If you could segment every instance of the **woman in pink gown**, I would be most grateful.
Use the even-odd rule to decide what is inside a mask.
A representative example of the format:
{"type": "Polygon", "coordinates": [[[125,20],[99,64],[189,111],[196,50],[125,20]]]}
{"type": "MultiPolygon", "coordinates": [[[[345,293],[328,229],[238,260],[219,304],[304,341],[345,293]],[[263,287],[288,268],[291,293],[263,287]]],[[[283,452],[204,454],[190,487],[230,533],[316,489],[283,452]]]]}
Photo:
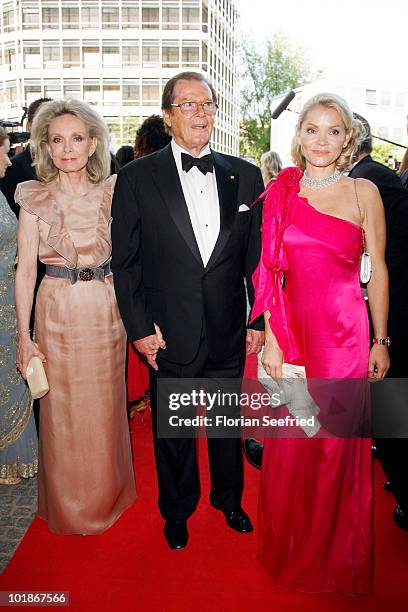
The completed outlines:
{"type": "MultiPolygon", "coordinates": [[[[341,173],[348,168],[361,129],[344,100],[331,94],[320,94],[308,102],[300,115],[292,150],[297,167],[284,169],[265,192],[261,261],[254,275],[256,298],[252,318],[265,314],[266,338],[262,361],[266,374],[281,379],[283,362],[305,366],[307,379],[383,378],[389,366],[386,338],[388,295],[387,273],[384,261],[385,227],[382,203],[375,186],[364,180],[353,181],[341,173]],[[363,233],[374,266],[368,290],[376,340],[370,352],[368,317],[360,285],[359,270],[363,233]]],[[[371,592],[373,568],[372,498],[370,438],[325,437],[321,431],[312,439],[297,431],[292,438],[266,439],[264,449],[259,504],[259,560],[278,585],[309,592],[340,591],[348,595],[371,592]]]]}

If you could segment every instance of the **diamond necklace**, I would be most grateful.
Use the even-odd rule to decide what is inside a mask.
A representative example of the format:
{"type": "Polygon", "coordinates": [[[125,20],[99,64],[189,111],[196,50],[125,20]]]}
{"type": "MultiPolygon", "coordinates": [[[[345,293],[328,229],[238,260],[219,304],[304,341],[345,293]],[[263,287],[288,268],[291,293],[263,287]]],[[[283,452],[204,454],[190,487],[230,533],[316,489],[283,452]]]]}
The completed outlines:
{"type": "Polygon", "coordinates": [[[300,181],[302,185],[311,189],[320,189],[325,187],[336,183],[341,179],[342,174],[337,168],[332,175],[322,178],[313,178],[308,176],[305,171],[300,181]]]}

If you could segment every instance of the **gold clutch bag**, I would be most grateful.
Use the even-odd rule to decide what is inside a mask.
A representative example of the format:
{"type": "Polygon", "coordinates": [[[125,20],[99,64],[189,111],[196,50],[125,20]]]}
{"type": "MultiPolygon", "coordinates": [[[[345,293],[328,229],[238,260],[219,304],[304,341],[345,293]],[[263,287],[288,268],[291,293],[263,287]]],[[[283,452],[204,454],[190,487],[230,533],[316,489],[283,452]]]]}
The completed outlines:
{"type": "Polygon", "coordinates": [[[33,399],[39,399],[43,397],[49,390],[49,386],[47,378],[42,361],[41,362],[40,358],[35,356],[31,358],[28,365],[26,374],[27,378],[27,382],[33,399]]]}

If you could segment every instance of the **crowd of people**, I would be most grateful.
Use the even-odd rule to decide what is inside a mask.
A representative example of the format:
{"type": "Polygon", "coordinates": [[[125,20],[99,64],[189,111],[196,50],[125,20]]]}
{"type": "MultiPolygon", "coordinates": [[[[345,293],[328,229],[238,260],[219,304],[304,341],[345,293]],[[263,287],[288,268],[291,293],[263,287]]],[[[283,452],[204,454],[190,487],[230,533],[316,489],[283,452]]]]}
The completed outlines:
{"type": "MultiPolygon", "coordinates": [[[[1,374],[0,483],[10,485],[38,473],[38,515],[58,534],[98,534],[109,528],[137,499],[126,405],[150,394],[159,509],[164,521],[164,537],[171,550],[188,546],[188,520],[199,503],[200,488],[195,437],[165,438],[159,432],[159,390],[162,379],[241,380],[247,355],[259,354],[265,377],[281,380],[286,366],[301,367],[308,380],[349,379],[380,381],[388,374],[405,377],[404,345],[407,334],[407,196],[399,177],[370,159],[371,140],[367,121],[353,113],[341,96],[321,93],[304,104],[293,136],[292,157],[295,165],[284,169],[276,152],[264,153],[260,168],[240,158],[215,152],[209,145],[218,107],[216,90],[203,75],[185,71],[168,80],[162,95],[163,117],[150,116],[138,130],[134,147],[122,146],[112,160],[106,124],[86,102],[39,99],[29,113],[31,145],[10,164],[8,132],[0,128],[0,173],[7,198],[0,196],[0,344],[1,374]],[[25,382],[29,361],[36,356],[43,362],[50,390],[40,401],[38,450],[30,393],[25,382]],[[360,259],[364,247],[371,261],[367,309],[360,283],[360,259]],[[17,171],[23,156],[26,174],[17,171]],[[247,297],[252,311],[247,319],[247,297]]],[[[258,535],[259,559],[276,584],[308,592],[339,591],[350,596],[372,592],[373,564],[371,441],[370,437],[336,437],[320,425],[310,433],[300,430],[265,440],[259,498],[258,535]]],[[[208,437],[211,506],[222,514],[228,527],[244,535],[254,528],[241,503],[244,484],[242,444],[238,428],[234,437],[208,437]]],[[[402,440],[376,440],[380,455],[398,504],[393,516],[400,527],[408,529],[407,444],[402,440]]],[[[310,390],[322,410],[327,397],[312,385],[310,390]]],[[[362,406],[370,401],[366,392],[359,396],[362,406]]],[[[284,416],[289,408],[281,406],[278,413],[284,416]]]]}

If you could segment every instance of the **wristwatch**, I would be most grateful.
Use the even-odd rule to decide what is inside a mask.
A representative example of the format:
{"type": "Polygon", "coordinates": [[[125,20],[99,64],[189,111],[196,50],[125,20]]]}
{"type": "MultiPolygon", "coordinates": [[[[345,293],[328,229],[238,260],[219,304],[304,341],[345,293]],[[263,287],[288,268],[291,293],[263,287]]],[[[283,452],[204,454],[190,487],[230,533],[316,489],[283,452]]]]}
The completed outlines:
{"type": "Polygon", "coordinates": [[[376,344],[380,345],[384,345],[388,347],[390,347],[391,341],[390,337],[388,336],[384,338],[378,337],[379,338],[374,337],[373,339],[373,343],[376,344]]]}

